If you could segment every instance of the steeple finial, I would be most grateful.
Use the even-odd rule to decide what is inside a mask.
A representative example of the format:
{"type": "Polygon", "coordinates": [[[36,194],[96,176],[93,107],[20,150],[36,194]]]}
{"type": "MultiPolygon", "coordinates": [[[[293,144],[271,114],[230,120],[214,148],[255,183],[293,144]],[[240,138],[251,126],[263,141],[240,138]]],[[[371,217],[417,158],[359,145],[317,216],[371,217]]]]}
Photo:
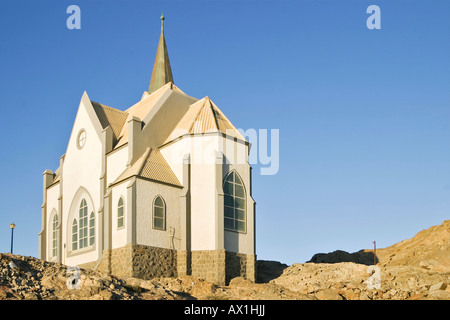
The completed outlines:
{"type": "Polygon", "coordinates": [[[162,13],[161,18],[161,33],[158,46],[155,60],[149,89],[148,91],[150,94],[169,82],[173,82],[172,73],[169,60],[167,48],[164,35],[164,22],[165,18],[162,13]]]}

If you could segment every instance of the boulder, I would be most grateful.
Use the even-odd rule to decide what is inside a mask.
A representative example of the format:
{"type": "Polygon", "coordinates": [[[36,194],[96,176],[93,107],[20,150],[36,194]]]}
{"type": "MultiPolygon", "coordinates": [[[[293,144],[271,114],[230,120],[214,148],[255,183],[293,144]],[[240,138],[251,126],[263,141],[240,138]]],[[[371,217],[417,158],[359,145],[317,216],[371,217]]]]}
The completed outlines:
{"type": "Polygon", "coordinates": [[[432,291],[441,290],[445,290],[447,288],[447,284],[444,282],[440,282],[438,283],[437,283],[431,286],[429,290],[430,292],[432,291]]]}

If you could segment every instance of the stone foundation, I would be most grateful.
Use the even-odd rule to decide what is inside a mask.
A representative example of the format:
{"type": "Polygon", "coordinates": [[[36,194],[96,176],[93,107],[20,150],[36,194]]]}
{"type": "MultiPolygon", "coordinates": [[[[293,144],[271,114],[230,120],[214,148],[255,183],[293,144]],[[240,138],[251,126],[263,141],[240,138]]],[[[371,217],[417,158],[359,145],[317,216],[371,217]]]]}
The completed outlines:
{"type": "Polygon", "coordinates": [[[100,262],[93,262],[80,265],[80,267],[94,269],[121,277],[134,277],[144,279],[150,279],[156,277],[176,277],[184,275],[192,275],[220,285],[228,284],[231,279],[237,277],[243,277],[254,282],[256,278],[255,269],[256,256],[238,253],[230,252],[224,250],[178,251],[171,249],[160,248],[142,245],[132,245],[130,244],[123,247],[104,251],[100,262]]]}
{"type": "Polygon", "coordinates": [[[208,281],[223,285],[228,284],[231,279],[237,277],[243,277],[252,281],[255,282],[256,278],[255,267],[256,256],[238,253],[230,252],[223,250],[212,250],[208,251],[192,251],[192,262],[191,260],[192,275],[208,280],[208,281]]]}
{"type": "Polygon", "coordinates": [[[179,276],[187,275],[191,275],[192,273],[191,264],[192,266],[191,259],[191,252],[186,250],[179,250],[181,251],[177,251],[177,271],[179,276]]]}
{"type": "MultiPolygon", "coordinates": [[[[150,279],[154,277],[175,277],[178,275],[177,270],[177,254],[176,250],[140,245],[134,245],[128,244],[123,247],[104,251],[102,258],[96,269],[120,277],[134,277],[144,279],[150,279]]],[[[81,265],[83,267],[95,269],[94,263],[89,263],[81,265]]]]}
{"type": "Polygon", "coordinates": [[[236,277],[243,277],[252,281],[255,282],[256,278],[255,270],[255,266],[256,256],[254,255],[249,255],[240,253],[230,252],[227,251],[225,257],[225,266],[226,270],[225,277],[225,282],[228,283],[232,279],[236,277]]]}
{"type": "Polygon", "coordinates": [[[225,250],[207,250],[203,251],[191,251],[191,265],[192,275],[200,278],[204,278],[205,280],[219,284],[225,284],[225,250]]]}

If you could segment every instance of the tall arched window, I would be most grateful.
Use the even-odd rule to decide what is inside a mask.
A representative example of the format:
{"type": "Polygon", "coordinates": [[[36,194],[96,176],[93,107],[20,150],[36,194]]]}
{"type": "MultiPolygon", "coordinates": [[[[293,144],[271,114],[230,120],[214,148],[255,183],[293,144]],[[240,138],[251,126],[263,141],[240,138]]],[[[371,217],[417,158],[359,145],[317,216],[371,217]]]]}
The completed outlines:
{"type": "Polygon", "coordinates": [[[124,202],[122,197],[121,197],[118,202],[117,211],[117,228],[122,228],[124,225],[124,202]]]}
{"type": "Polygon", "coordinates": [[[72,250],[77,250],[78,248],[78,226],[77,219],[74,219],[72,225],[72,250]]]}
{"type": "Polygon", "coordinates": [[[95,221],[94,212],[91,212],[89,219],[89,244],[91,247],[94,243],[95,239],[95,221]]]}
{"type": "Polygon", "coordinates": [[[231,171],[225,179],[223,188],[224,192],[224,227],[229,230],[241,232],[246,232],[246,199],[244,186],[241,179],[235,171],[231,171]]]}
{"type": "Polygon", "coordinates": [[[58,229],[58,216],[56,213],[53,218],[52,225],[52,256],[55,257],[57,256],[57,252],[58,232],[57,227],[58,229]]]}
{"type": "Polygon", "coordinates": [[[153,204],[153,227],[154,229],[165,230],[165,216],[166,212],[164,200],[159,196],[157,196],[154,201],[153,204]]]}
{"type": "MultiPolygon", "coordinates": [[[[93,206],[92,202],[89,196],[85,197],[76,196],[75,200],[79,203],[78,207],[74,207],[74,212],[69,216],[72,221],[72,238],[67,241],[72,243],[71,247],[71,251],[78,250],[94,246],[95,242],[96,225],[95,220],[95,210],[93,206]]],[[[83,192],[84,194],[87,192],[83,192]]]]}
{"type": "Polygon", "coordinates": [[[87,204],[85,199],[84,198],[81,202],[79,212],[79,231],[78,229],[79,237],[79,249],[81,249],[85,247],[87,247],[88,243],[88,209],[87,204]]]}

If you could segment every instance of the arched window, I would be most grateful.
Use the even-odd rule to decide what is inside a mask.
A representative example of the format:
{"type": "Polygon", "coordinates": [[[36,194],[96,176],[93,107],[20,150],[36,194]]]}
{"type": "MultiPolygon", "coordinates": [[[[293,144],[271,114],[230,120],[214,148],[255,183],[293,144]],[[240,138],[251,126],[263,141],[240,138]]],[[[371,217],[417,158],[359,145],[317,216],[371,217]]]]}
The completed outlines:
{"type": "Polygon", "coordinates": [[[118,202],[117,211],[117,228],[122,228],[124,225],[124,202],[122,197],[121,197],[118,202]]]}
{"type": "Polygon", "coordinates": [[[154,229],[165,230],[165,214],[166,212],[164,200],[159,196],[157,196],[154,201],[153,204],[153,227],[154,229]]]}
{"type": "Polygon", "coordinates": [[[52,256],[55,257],[57,256],[57,249],[58,233],[57,235],[58,229],[57,231],[58,225],[58,216],[56,213],[53,218],[52,225],[52,256]]]}
{"type": "Polygon", "coordinates": [[[72,227],[72,242],[71,251],[79,250],[85,248],[92,247],[95,242],[95,211],[93,207],[91,202],[86,201],[87,198],[81,198],[80,202],[78,207],[73,214],[72,227]]]}
{"type": "Polygon", "coordinates": [[[233,171],[228,174],[225,180],[223,189],[224,191],[224,228],[229,230],[241,232],[246,232],[246,199],[244,186],[241,179],[238,174],[233,171]]]}
{"type": "Polygon", "coordinates": [[[72,250],[77,250],[78,248],[78,226],[77,219],[74,219],[72,225],[72,250]]]}
{"type": "Polygon", "coordinates": [[[81,202],[79,212],[79,231],[78,229],[79,237],[79,249],[81,249],[85,247],[87,247],[88,243],[88,209],[87,204],[85,199],[84,198],[81,202]]]}
{"type": "Polygon", "coordinates": [[[95,239],[95,221],[94,212],[91,212],[89,219],[89,244],[91,247],[94,243],[95,239]]]}

